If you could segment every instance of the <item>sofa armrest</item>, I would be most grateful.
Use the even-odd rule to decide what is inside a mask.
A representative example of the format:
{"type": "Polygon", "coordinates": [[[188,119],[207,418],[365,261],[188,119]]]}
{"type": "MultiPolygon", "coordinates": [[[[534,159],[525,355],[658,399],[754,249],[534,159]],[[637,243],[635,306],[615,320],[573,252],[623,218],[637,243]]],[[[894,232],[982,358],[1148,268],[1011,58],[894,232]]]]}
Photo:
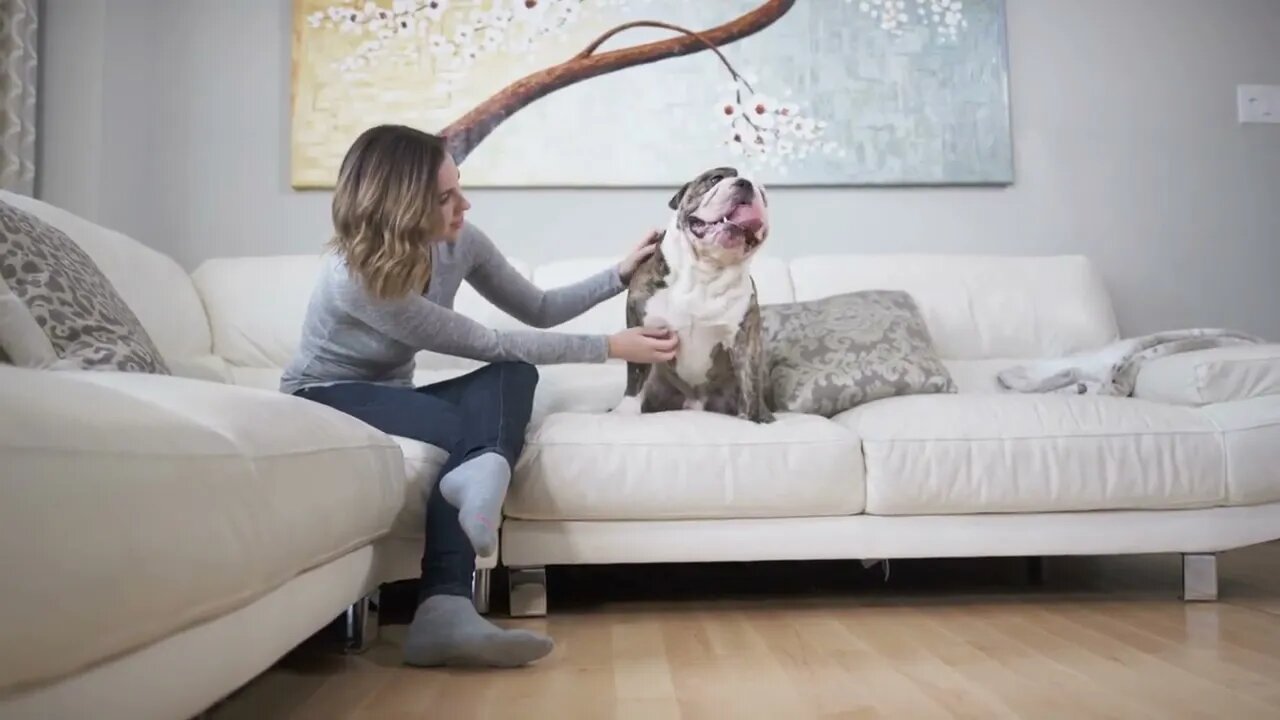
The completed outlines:
{"type": "Polygon", "coordinates": [[[1133,397],[1167,403],[1196,406],[1241,400],[1266,395],[1280,395],[1280,343],[1230,346],[1179,353],[1147,361],[1142,366],[1135,380],[1133,397]]]}

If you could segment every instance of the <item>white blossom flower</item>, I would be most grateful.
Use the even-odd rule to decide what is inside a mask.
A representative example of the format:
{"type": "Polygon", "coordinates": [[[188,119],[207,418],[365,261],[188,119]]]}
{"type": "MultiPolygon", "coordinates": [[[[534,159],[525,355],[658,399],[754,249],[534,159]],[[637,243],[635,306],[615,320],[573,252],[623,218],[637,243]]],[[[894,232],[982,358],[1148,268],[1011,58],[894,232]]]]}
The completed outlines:
{"type": "Polygon", "coordinates": [[[960,31],[968,27],[962,0],[915,0],[915,15],[910,14],[907,0],[859,0],[858,9],[876,23],[883,30],[895,36],[901,36],[914,25],[932,31],[934,38],[940,43],[957,40],[960,31]]]}
{"type": "Polygon", "coordinates": [[[513,11],[509,9],[499,7],[493,9],[487,16],[486,21],[489,26],[499,29],[504,29],[510,26],[515,17],[513,11]]]}
{"type": "Polygon", "coordinates": [[[777,104],[769,97],[757,94],[744,103],[744,114],[754,126],[761,128],[773,128],[776,122],[777,104]]]}
{"type": "MultiPolygon", "coordinates": [[[[807,117],[797,103],[790,101],[780,103],[767,94],[752,91],[753,86],[743,76],[736,84],[733,97],[714,106],[718,121],[729,123],[724,144],[730,154],[753,164],[765,166],[781,171],[789,161],[802,160],[820,149],[826,124],[807,117]]],[[[788,96],[792,93],[783,91],[788,96]]]]}
{"type": "Polygon", "coordinates": [[[513,15],[513,20],[522,24],[530,22],[540,23],[552,5],[552,0],[512,0],[511,11],[513,15]]]}
{"type": "Polygon", "coordinates": [[[449,0],[425,0],[422,4],[422,10],[431,21],[438,21],[442,19],[449,6],[449,0]]]}
{"type": "Polygon", "coordinates": [[[406,15],[397,17],[394,26],[394,33],[401,35],[410,35],[414,34],[417,28],[417,21],[411,16],[406,15]]]}
{"type": "Polygon", "coordinates": [[[484,32],[483,36],[480,43],[480,47],[486,52],[494,52],[501,48],[504,37],[504,32],[495,28],[490,28],[484,32]]]}
{"type": "Polygon", "coordinates": [[[716,105],[715,107],[717,114],[723,121],[732,126],[743,114],[742,108],[736,100],[731,98],[716,105]]]}

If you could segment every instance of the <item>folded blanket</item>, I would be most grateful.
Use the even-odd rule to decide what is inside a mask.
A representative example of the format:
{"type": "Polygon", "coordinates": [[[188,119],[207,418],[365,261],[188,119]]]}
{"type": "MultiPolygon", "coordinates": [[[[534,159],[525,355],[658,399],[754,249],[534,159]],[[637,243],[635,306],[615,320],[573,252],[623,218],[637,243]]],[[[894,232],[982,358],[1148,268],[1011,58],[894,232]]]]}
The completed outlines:
{"type": "Polygon", "coordinates": [[[1037,361],[1009,368],[997,373],[997,382],[1003,389],[1026,393],[1056,393],[1128,396],[1132,394],[1135,380],[1143,363],[1152,359],[1182,352],[1235,345],[1264,343],[1262,338],[1232,330],[1213,328],[1194,328],[1160,332],[1114,342],[1097,350],[1057,359],[1037,361]]]}

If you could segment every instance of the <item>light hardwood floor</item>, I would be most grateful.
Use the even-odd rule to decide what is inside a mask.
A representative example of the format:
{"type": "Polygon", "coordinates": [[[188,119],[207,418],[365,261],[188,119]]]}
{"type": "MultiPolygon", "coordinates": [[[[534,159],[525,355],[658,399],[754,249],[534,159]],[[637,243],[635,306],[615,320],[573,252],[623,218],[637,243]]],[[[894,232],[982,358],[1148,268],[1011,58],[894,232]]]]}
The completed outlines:
{"type": "Polygon", "coordinates": [[[888,580],[853,563],[806,563],[701,567],[573,569],[551,574],[552,614],[548,619],[514,621],[496,613],[498,623],[549,632],[558,642],[555,654],[539,665],[515,671],[421,670],[400,666],[398,651],[410,607],[383,627],[380,642],[362,657],[341,656],[319,635],[217,708],[213,718],[449,718],[633,718],[647,720],[670,718],[1154,718],[1280,718],[1280,542],[1221,555],[1221,600],[1215,604],[1183,603],[1178,597],[1181,576],[1178,556],[1048,559],[1044,583],[1028,583],[1021,560],[895,561],[888,580]]]}

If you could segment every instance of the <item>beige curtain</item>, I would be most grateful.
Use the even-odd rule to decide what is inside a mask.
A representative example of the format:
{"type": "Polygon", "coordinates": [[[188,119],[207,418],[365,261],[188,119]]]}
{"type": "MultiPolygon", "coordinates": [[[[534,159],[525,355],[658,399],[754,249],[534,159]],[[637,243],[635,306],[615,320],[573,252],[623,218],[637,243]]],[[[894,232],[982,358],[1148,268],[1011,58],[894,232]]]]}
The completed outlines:
{"type": "Polygon", "coordinates": [[[39,0],[0,0],[0,187],[29,196],[34,194],[36,131],[37,37],[39,0]]]}

